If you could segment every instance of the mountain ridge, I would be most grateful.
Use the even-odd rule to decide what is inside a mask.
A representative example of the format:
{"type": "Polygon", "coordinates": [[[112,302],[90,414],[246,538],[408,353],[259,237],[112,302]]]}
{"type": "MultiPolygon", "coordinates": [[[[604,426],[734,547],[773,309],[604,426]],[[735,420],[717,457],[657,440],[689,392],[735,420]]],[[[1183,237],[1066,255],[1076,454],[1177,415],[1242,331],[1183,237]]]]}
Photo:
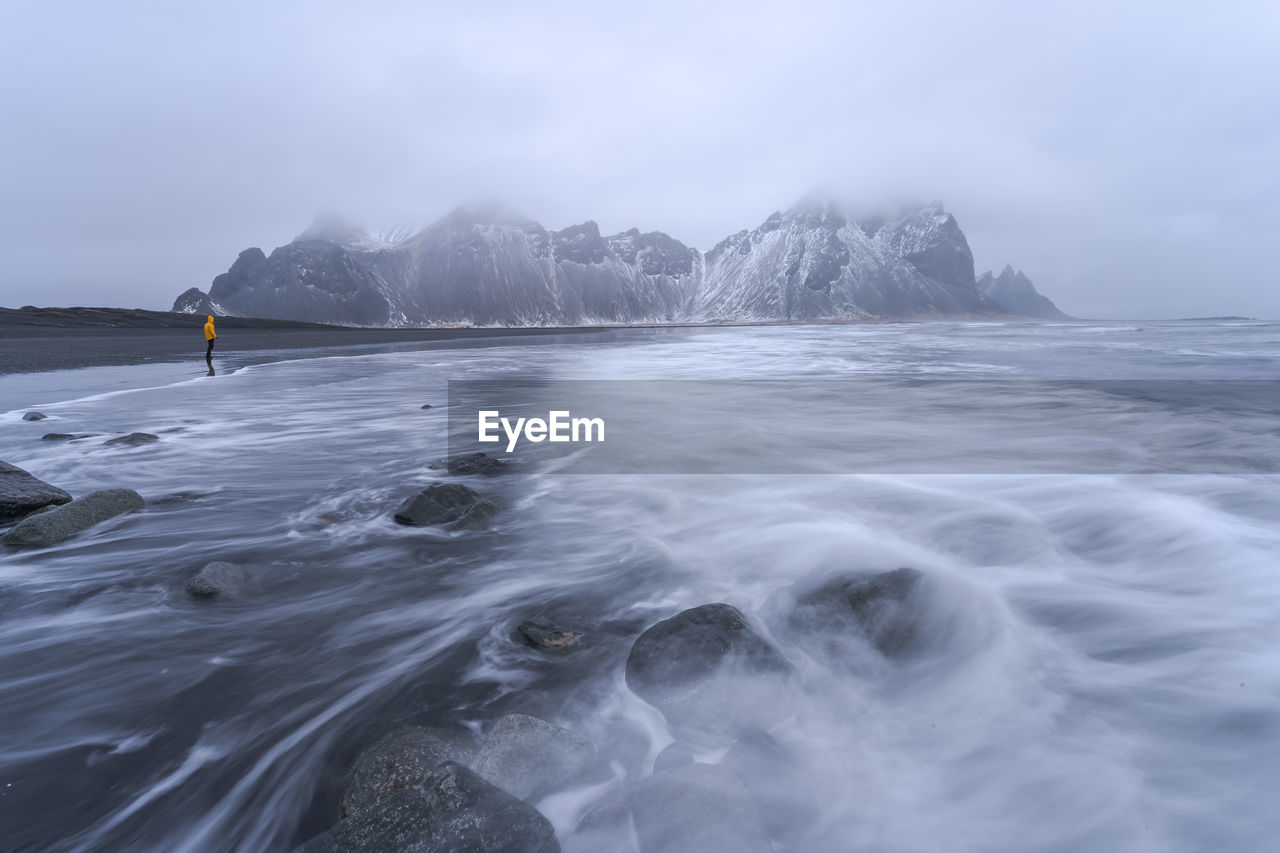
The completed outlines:
{"type": "Polygon", "coordinates": [[[458,324],[482,326],[529,326],[649,323],[790,322],[833,320],[1009,317],[1021,312],[980,289],[971,251],[955,217],[939,201],[890,220],[880,216],[855,222],[833,201],[811,195],[788,210],[772,213],[761,225],[728,236],[704,253],[661,231],[628,230],[606,236],[592,219],[554,231],[495,206],[459,207],[419,231],[381,239],[335,216],[321,217],[294,240],[268,254],[256,247],[242,251],[227,272],[215,277],[207,293],[191,287],[175,300],[174,311],[250,316],[367,326],[458,324]]]}

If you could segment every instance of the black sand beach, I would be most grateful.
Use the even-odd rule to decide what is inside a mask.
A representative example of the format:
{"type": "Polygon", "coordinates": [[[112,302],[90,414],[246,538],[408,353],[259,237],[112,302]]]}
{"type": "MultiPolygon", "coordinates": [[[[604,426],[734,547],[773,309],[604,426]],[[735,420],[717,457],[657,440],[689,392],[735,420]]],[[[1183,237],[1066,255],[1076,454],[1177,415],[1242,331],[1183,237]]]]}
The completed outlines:
{"type": "MultiPolygon", "coordinates": [[[[0,308],[0,375],[101,366],[185,361],[204,363],[203,316],[129,309],[78,308],[12,309],[0,308]]],[[[225,317],[216,319],[219,338],[214,354],[215,360],[234,358],[237,366],[274,359],[279,352],[341,347],[372,351],[391,345],[427,344],[462,340],[579,334],[600,329],[586,328],[457,328],[413,329],[355,328],[264,319],[225,317]]]]}

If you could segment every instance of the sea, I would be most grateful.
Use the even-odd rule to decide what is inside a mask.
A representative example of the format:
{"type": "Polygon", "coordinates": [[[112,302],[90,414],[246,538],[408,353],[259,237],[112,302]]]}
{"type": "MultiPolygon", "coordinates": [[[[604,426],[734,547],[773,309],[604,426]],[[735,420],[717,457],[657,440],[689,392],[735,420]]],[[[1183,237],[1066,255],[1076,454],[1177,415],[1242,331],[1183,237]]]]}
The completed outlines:
{"type": "MultiPolygon", "coordinates": [[[[623,678],[631,643],[648,625],[699,604],[729,602],[794,666],[790,716],[770,730],[801,808],[775,842],[777,851],[1137,851],[1141,853],[1277,849],[1280,822],[1280,546],[1280,323],[1237,321],[1029,323],[958,322],[648,329],[479,342],[297,351],[239,359],[227,333],[209,376],[202,361],[0,376],[0,458],[76,495],[114,486],[138,490],[148,505],[49,548],[0,550],[0,849],[22,851],[287,851],[335,823],[346,771],[360,751],[402,725],[432,726],[474,746],[503,713],[531,713],[591,738],[598,760],[578,782],[536,803],[569,853],[599,851],[574,830],[595,804],[644,778],[676,735],[623,678]],[[498,477],[450,475],[450,421],[459,415],[458,388],[498,380],[506,388],[609,387],[604,443],[512,463],[498,477]],[[797,594],[834,575],[901,568],[924,572],[933,598],[917,616],[924,649],[910,658],[844,668],[786,629],[797,594]],[[500,508],[487,531],[399,526],[391,516],[404,499],[437,482],[464,482],[500,508]],[[644,433],[611,458],[610,409],[633,386],[653,425],[676,423],[690,434],[644,433]],[[234,599],[194,600],[185,583],[211,560],[251,566],[251,587],[234,599]],[[581,637],[563,654],[527,646],[514,629],[528,619],[555,620],[581,637]],[[138,447],[102,443],[133,431],[159,437],[138,447]],[[615,463],[575,468],[582,451],[615,463]],[[44,433],[88,434],[77,441],[42,441],[44,433]],[[861,417],[824,408],[857,400],[861,417]]],[[[631,827],[620,826],[610,849],[638,850],[631,827]]],[[[696,747],[697,760],[716,763],[724,750],[696,747]]]]}

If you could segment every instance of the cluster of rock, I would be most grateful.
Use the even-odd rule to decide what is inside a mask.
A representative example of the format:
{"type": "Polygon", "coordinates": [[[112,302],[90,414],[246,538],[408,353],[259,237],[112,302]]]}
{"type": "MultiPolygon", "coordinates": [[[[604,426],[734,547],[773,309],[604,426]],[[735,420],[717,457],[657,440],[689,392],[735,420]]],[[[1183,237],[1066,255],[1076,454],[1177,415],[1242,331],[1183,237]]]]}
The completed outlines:
{"type": "MultiPolygon", "coordinates": [[[[37,478],[19,467],[0,461],[0,526],[11,525],[0,537],[0,544],[16,547],[47,547],[66,540],[88,529],[120,515],[142,509],[146,503],[135,490],[119,488],[97,490],[73,500],[69,493],[37,478]]],[[[136,446],[159,441],[159,437],[149,433],[136,432],[104,440],[103,445],[136,446]]],[[[90,434],[47,433],[42,436],[43,441],[80,441],[94,436],[90,434]]],[[[43,422],[49,417],[40,411],[28,411],[21,417],[24,422],[43,422]]]]}
{"type": "MultiPolygon", "coordinates": [[[[476,491],[461,483],[433,483],[424,490],[407,498],[393,514],[394,521],[400,525],[417,526],[443,525],[451,531],[485,529],[499,510],[497,505],[480,497],[476,491]]],[[[506,464],[481,452],[451,458],[446,465],[450,474],[458,476],[499,474],[505,469],[506,464]]]]}
{"type": "MultiPolygon", "coordinates": [[[[677,740],[657,755],[651,775],[630,784],[613,787],[588,808],[573,831],[573,849],[628,850],[633,836],[643,853],[770,853],[776,842],[800,850],[815,807],[806,798],[801,769],[768,730],[793,712],[787,698],[796,694],[796,668],[737,608],[723,602],[691,608],[651,625],[636,638],[624,665],[627,687],[660,711],[677,740]],[[723,753],[715,765],[695,760],[699,754],[723,753]]],[[[583,735],[536,717],[512,713],[493,722],[475,752],[443,732],[412,725],[392,732],[361,753],[349,767],[337,825],[299,847],[297,853],[362,853],[366,851],[469,851],[473,853],[553,853],[561,848],[553,828],[535,806],[546,796],[574,787],[597,784],[603,775],[594,744],[583,735]]],[[[834,631],[892,661],[922,650],[917,626],[923,575],[913,569],[876,574],[856,573],[836,577],[798,595],[781,627],[803,642],[834,631]]],[[[528,621],[515,633],[531,646],[550,651],[571,646],[577,635],[554,622],[528,621]]],[[[842,665],[842,652],[806,643],[806,650],[834,665],[842,665]]]]}
{"type": "MultiPolygon", "coordinates": [[[[442,526],[449,531],[484,530],[499,510],[496,504],[480,497],[476,491],[462,483],[435,483],[404,500],[391,516],[397,524],[409,526],[442,526]]],[[[253,587],[260,567],[225,561],[215,561],[206,564],[189,578],[186,588],[188,594],[197,599],[238,599],[253,587]]],[[[505,463],[480,453],[450,458],[445,465],[451,474],[464,475],[480,474],[492,475],[505,470],[505,463]]]]}
{"type": "Polygon", "coordinates": [[[0,461],[0,524],[17,522],[0,537],[0,544],[17,547],[44,547],[56,544],[96,525],[122,514],[141,509],[145,503],[137,492],[129,489],[108,489],[92,492],[73,500],[70,494],[35,477],[23,469],[0,461]]]}

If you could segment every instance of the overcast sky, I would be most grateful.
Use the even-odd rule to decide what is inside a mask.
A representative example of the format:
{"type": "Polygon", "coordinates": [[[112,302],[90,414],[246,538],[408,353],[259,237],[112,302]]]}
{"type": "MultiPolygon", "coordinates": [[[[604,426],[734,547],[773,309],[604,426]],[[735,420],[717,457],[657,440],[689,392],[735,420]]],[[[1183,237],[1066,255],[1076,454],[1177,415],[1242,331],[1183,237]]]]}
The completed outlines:
{"type": "Polygon", "coordinates": [[[426,225],[461,202],[493,199],[554,229],[593,218],[604,231],[661,230],[703,249],[821,187],[865,210],[942,199],[967,233],[979,270],[1013,264],[1070,314],[1116,318],[1228,314],[1280,317],[1276,252],[1280,240],[1280,4],[1272,2],[753,2],[318,2],[6,2],[0,5],[0,305],[110,305],[167,309],[182,289],[207,286],[248,245],[269,249],[290,241],[320,213],[337,213],[377,231],[426,225]]]}

